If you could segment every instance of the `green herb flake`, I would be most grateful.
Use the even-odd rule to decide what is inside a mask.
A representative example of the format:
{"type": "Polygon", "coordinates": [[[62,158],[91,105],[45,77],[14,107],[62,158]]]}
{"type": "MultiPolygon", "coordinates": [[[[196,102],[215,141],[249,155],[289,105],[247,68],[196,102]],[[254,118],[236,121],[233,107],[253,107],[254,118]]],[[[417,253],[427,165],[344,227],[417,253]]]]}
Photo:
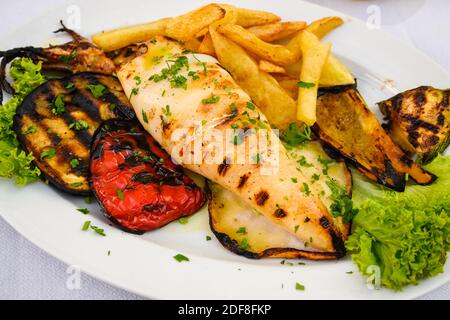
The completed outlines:
{"type": "Polygon", "coordinates": [[[189,217],[182,217],[178,219],[178,221],[179,223],[184,225],[189,223],[189,217]]]}
{"type": "Polygon", "coordinates": [[[142,117],[144,122],[148,124],[149,123],[147,114],[145,110],[143,108],[142,110],[142,117]]]}
{"type": "Polygon", "coordinates": [[[170,111],[170,107],[171,106],[167,105],[163,108],[162,109],[162,113],[167,117],[168,117],[172,116],[171,109],[170,111]]]}
{"type": "Polygon", "coordinates": [[[78,167],[79,163],[79,160],[75,158],[73,159],[71,159],[70,164],[72,168],[74,168],[78,167]]]}
{"type": "Polygon", "coordinates": [[[311,194],[311,191],[308,184],[304,182],[303,183],[303,189],[302,191],[308,196],[312,195],[311,194]]]}
{"type": "Polygon", "coordinates": [[[295,285],[295,289],[300,291],[304,291],[305,290],[305,286],[297,282],[295,285]]]}
{"type": "Polygon", "coordinates": [[[297,86],[301,88],[312,88],[316,86],[316,84],[311,82],[307,82],[301,81],[297,83],[297,86]]]}
{"type": "Polygon", "coordinates": [[[251,102],[247,102],[246,107],[251,110],[255,110],[256,109],[255,105],[251,102]]]}
{"type": "Polygon", "coordinates": [[[77,208],[79,209],[75,209],[78,211],[85,215],[86,215],[90,213],[89,209],[85,208],[77,208]]]}
{"type": "Polygon", "coordinates": [[[238,234],[246,235],[247,233],[246,227],[241,227],[235,232],[238,234]]]}
{"type": "Polygon", "coordinates": [[[329,179],[327,182],[327,186],[329,187],[331,192],[330,199],[333,201],[330,207],[331,213],[334,217],[342,216],[344,223],[349,223],[358,212],[358,210],[353,208],[353,203],[351,199],[347,194],[346,189],[342,186],[334,179],[329,179]]]}
{"type": "Polygon", "coordinates": [[[207,235],[206,237],[206,241],[211,241],[212,240],[211,236],[207,235]]]}
{"type": "Polygon", "coordinates": [[[73,86],[75,86],[73,82],[68,82],[65,87],[65,88],[69,90],[73,88],[75,87],[73,86]]]}
{"type": "Polygon", "coordinates": [[[64,113],[65,111],[65,105],[63,97],[64,96],[58,95],[53,101],[51,105],[52,105],[52,109],[51,110],[54,115],[60,115],[64,113]]]}
{"type": "Polygon", "coordinates": [[[292,177],[291,180],[293,183],[298,183],[298,179],[294,177],[292,177]]]}
{"type": "Polygon", "coordinates": [[[297,123],[290,123],[287,129],[281,136],[282,140],[289,146],[290,146],[294,147],[307,141],[310,141],[312,132],[310,127],[305,127],[303,128],[299,127],[297,123]]]}
{"type": "Polygon", "coordinates": [[[101,98],[106,92],[106,87],[100,84],[88,84],[87,87],[95,98],[101,98]]]}
{"type": "Polygon", "coordinates": [[[82,182],[74,182],[76,183],[71,183],[70,186],[74,188],[78,188],[84,185],[83,184],[82,182]]]}
{"type": "Polygon", "coordinates": [[[105,232],[104,234],[104,229],[98,227],[93,225],[90,226],[93,231],[102,236],[106,236],[105,232]]]}
{"type": "Polygon", "coordinates": [[[294,227],[294,231],[296,234],[299,228],[299,225],[297,225],[294,227]]]}
{"type": "Polygon", "coordinates": [[[69,129],[73,129],[77,131],[81,131],[86,130],[89,128],[89,124],[85,121],[83,120],[79,120],[74,122],[69,125],[69,129]]]}
{"type": "Polygon", "coordinates": [[[82,231],[87,231],[89,229],[91,222],[92,221],[85,221],[82,227],[82,231]]]}
{"type": "Polygon", "coordinates": [[[173,257],[176,261],[177,261],[181,263],[182,262],[188,262],[190,261],[189,258],[181,254],[178,254],[173,257]]]}
{"type": "Polygon", "coordinates": [[[250,248],[250,246],[247,239],[245,237],[244,240],[243,238],[239,244],[239,248],[243,250],[246,250],[250,248]]]}
{"type": "Polygon", "coordinates": [[[34,125],[31,126],[26,129],[28,130],[26,130],[22,133],[26,135],[34,133],[37,131],[37,127],[34,125]]]}
{"type": "Polygon", "coordinates": [[[214,95],[213,94],[209,97],[201,100],[202,104],[214,104],[219,102],[220,100],[220,96],[214,95]]]}
{"type": "Polygon", "coordinates": [[[124,195],[122,190],[118,189],[116,189],[117,196],[118,196],[121,201],[124,201],[124,195]]]}
{"type": "Polygon", "coordinates": [[[56,154],[56,149],[54,148],[50,148],[44,151],[40,154],[40,158],[41,160],[48,159],[52,159],[56,154]]]}

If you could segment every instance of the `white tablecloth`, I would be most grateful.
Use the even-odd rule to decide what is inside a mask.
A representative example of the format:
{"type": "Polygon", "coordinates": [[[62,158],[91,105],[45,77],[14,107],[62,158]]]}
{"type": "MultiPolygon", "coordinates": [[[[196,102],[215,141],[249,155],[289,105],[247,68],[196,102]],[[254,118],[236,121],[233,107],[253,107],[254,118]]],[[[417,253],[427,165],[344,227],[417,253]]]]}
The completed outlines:
{"type": "MultiPolygon", "coordinates": [[[[85,275],[81,275],[81,290],[68,290],[66,284],[68,278],[67,265],[48,255],[25,239],[0,218],[0,298],[7,299],[140,299],[139,296],[111,286],[85,275]]],[[[308,0],[315,3],[330,7],[361,19],[367,20],[370,14],[379,9],[382,29],[413,45],[426,53],[450,71],[450,20],[448,16],[450,9],[450,0],[376,0],[372,1],[356,0],[308,0]],[[379,7],[369,7],[375,4],[379,7]]],[[[0,0],[0,38],[22,24],[39,16],[53,6],[60,5],[62,1],[50,0],[28,0],[14,1],[0,0]]],[[[450,299],[450,282],[440,288],[426,295],[421,299],[450,299]]],[[[69,4],[76,3],[75,1],[65,1],[69,4]]],[[[5,49],[4,44],[0,44],[0,49],[5,49]]]]}

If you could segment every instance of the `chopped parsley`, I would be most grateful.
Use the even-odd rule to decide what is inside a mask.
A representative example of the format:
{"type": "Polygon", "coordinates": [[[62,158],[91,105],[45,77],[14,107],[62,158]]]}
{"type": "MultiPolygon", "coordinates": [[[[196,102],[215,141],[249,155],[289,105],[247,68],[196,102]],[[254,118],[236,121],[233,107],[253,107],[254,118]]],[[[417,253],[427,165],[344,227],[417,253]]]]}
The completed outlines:
{"type": "Polygon", "coordinates": [[[144,110],[143,108],[142,111],[142,117],[144,122],[147,123],[148,123],[148,119],[147,114],[144,110]]]}
{"type": "Polygon", "coordinates": [[[78,188],[82,186],[84,184],[81,182],[74,182],[76,183],[71,183],[70,186],[74,188],[78,188]]]}
{"type": "Polygon", "coordinates": [[[295,289],[300,291],[304,291],[305,290],[305,286],[297,282],[295,285],[295,289]]]}
{"type": "Polygon", "coordinates": [[[247,250],[250,246],[247,239],[245,237],[244,240],[243,238],[239,244],[239,248],[243,250],[247,250]]]}
{"type": "Polygon", "coordinates": [[[178,76],[174,76],[170,81],[171,87],[174,88],[182,88],[186,90],[187,88],[187,78],[181,75],[176,75],[178,76]]]}
{"type": "Polygon", "coordinates": [[[296,225],[294,228],[295,233],[298,231],[299,227],[299,225],[296,225]]]}
{"type": "Polygon", "coordinates": [[[121,201],[124,201],[124,195],[122,191],[123,190],[117,189],[116,190],[117,195],[121,201]]]}
{"type": "Polygon", "coordinates": [[[40,159],[42,160],[46,159],[50,159],[54,157],[56,154],[56,149],[52,148],[50,148],[45,151],[43,151],[40,155],[40,159]]]}
{"type": "Polygon", "coordinates": [[[214,95],[213,94],[209,97],[204,99],[203,98],[201,102],[204,104],[212,104],[216,103],[220,101],[220,96],[214,95]]]}
{"type": "Polygon", "coordinates": [[[31,126],[26,130],[22,133],[26,135],[34,133],[37,131],[37,127],[34,125],[31,126]]]}
{"type": "Polygon", "coordinates": [[[323,168],[322,171],[324,175],[328,175],[329,165],[335,162],[331,159],[323,159],[319,156],[318,160],[322,165],[323,168]]]}
{"type": "Polygon", "coordinates": [[[331,213],[335,217],[342,216],[344,223],[349,223],[358,212],[358,209],[353,208],[353,203],[351,199],[347,194],[346,189],[342,186],[334,179],[330,179],[327,181],[327,185],[330,189],[332,193],[329,198],[334,202],[330,205],[331,213]]]}
{"type": "Polygon", "coordinates": [[[206,241],[211,241],[212,240],[211,236],[207,235],[206,237],[206,241]]]}
{"type": "Polygon", "coordinates": [[[91,222],[92,221],[85,221],[82,227],[82,231],[87,231],[89,229],[91,222]]]}
{"type": "Polygon", "coordinates": [[[93,225],[90,226],[92,230],[93,230],[98,234],[102,236],[106,236],[105,232],[104,234],[104,229],[98,227],[93,225]]]}
{"type": "Polygon", "coordinates": [[[77,49],[73,49],[69,55],[63,55],[60,57],[60,61],[64,63],[64,64],[68,64],[74,60],[77,54],[77,49]]]}
{"type": "Polygon", "coordinates": [[[75,86],[73,82],[68,82],[65,87],[65,88],[70,90],[71,89],[75,86]]]}
{"type": "Polygon", "coordinates": [[[189,258],[181,254],[178,254],[173,257],[176,261],[181,262],[179,263],[186,261],[184,262],[188,262],[190,261],[189,258]]]}
{"type": "Polygon", "coordinates": [[[309,82],[299,81],[297,84],[298,87],[303,88],[310,88],[315,87],[316,84],[312,82],[309,82]]]}
{"type": "Polygon", "coordinates": [[[310,196],[311,195],[311,191],[308,184],[304,182],[303,183],[303,192],[308,196],[310,196]]]}
{"type": "Polygon", "coordinates": [[[294,177],[292,177],[291,180],[293,183],[298,183],[298,179],[294,177]]]}
{"type": "Polygon", "coordinates": [[[170,106],[168,105],[166,105],[163,109],[162,107],[162,112],[166,117],[170,117],[172,114],[170,110],[170,106]]]}
{"type": "Polygon", "coordinates": [[[139,92],[139,88],[135,87],[134,87],[131,92],[130,95],[129,99],[130,99],[134,96],[136,96],[139,92]]]}
{"type": "Polygon", "coordinates": [[[110,111],[114,111],[116,108],[116,104],[113,103],[112,102],[109,106],[110,111]]]}
{"type": "Polygon", "coordinates": [[[307,162],[306,157],[303,155],[301,155],[297,161],[298,164],[303,167],[313,167],[313,165],[311,163],[307,162]]]}
{"type": "Polygon", "coordinates": [[[247,105],[246,105],[248,109],[253,110],[257,109],[256,108],[255,105],[251,102],[247,102],[247,105]]]}
{"type": "Polygon", "coordinates": [[[236,232],[236,233],[244,235],[248,234],[247,233],[246,227],[240,227],[236,232]]]}
{"type": "Polygon", "coordinates": [[[74,122],[69,125],[69,129],[73,129],[77,131],[81,131],[85,130],[89,128],[89,124],[85,121],[83,120],[79,120],[74,122]]]}
{"type": "Polygon", "coordinates": [[[135,76],[134,79],[137,86],[141,84],[142,82],[141,78],[139,77],[141,76],[135,76]]]}
{"type": "Polygon", "coordinates": [[[255,155],[251,158],[257,163],[258,164],[262,161],[262,157],[259,153],[255,155]]]}
{"type": "Polygon", "coordinates": [[[188,76],[192,78],[192,80],[197,80],[201,77],[197,74],[199,73],[194,71],[189,71],[188,76]]]}
{"type": "Polygon", "coordinates": [[[63,98],[63,96],[59,95],[53,100],[52,104],[52,108],[51,110],[54,115],[60,115],[64,113],[65,111],[65,104],[63,98]]]}
{"type": "Polygon", "coordinates": [[[179,56],[174,62],[172,59],[172,65],[168,65],[166,68],[162,69],[160,74],[154,74],[148,78],[150,81],[159,82],[165,80],[169,80],[172,88],[180,88],[187,89],[187,78],[183,76],[178,74],[184,67],[189,71],[189,65],[187,56],[179,56]]]}
{"type": "Polygon", "coordinates": [[[71,160],[70,163],[70,164],[72,168],[76,168],[79,164],[79,160],[75,158],[71,160]]]}
{"type": "Polygon", "coordinates": [[[106,92],[106,87],[100,84],[89,84],[91,85],[87,85],[87,87],[95,98],[101,98],[106,92]]]}
{"type": "Polygon", "coordinates": [[[78,211],[85,215],[86,215],[90,213],[89,209],[85,208],[77,208],[79,209],[75,209],[78,211]]]}
{"type": "Polygon", "coordinates": [[[182,217],[178,219],[178,222],[181,224],[187,224],[189,222],[189,218],[187,217],[182,217]]]}
{"type": "Polygon", "coordinates": [[[303,143],[311,140],[311,128],[309,127],[300,128],[297,123],[290,123],[286,131],[283,133],[282,138],[287,145],[293,147],[303,143]]]}
{"type": "Polygon", "coordinates": [[[314,182],[319,181],[320,177],[320,175],[315,173],[315,174],[312,175],[311,179],[311,183],[316,183],[314,182]]]}

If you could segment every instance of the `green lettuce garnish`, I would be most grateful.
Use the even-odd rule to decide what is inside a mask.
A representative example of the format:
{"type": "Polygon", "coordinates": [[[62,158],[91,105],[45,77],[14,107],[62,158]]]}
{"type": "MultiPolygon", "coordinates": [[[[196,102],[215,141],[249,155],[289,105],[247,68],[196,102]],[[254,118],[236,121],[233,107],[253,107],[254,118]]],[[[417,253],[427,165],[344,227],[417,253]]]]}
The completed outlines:
{"type": "Polygon", "coordinates": [[[17,93],[3,105],[0,105],[0,177],[13,178],[17,184],[21,186],[34,181],[40,176],[40,170],[32,165],[33,158],[31,154],[26,154],[20,147],[15,133],[12,129],[14,115],[17,108],[28,94],[38,86],[46,81],[41,72],[41,63],[34,64],[30,59],[26,58],[16,59],[11,65],[10,74],[14,81],[13,86],[17,93]]]}
{"type": "Polygon", "coordinates": [[[436,182],[429,186],[409,185],[403,193],[395,192],[371,183],[358,173],[354,173],[354,186],[353,197],[354,205],[360,210],[353,221],[352,233],[347,242],[346,246],[354,262],[362,273],[366,275],[372,275],[370,266],[376,265],[380,268],[381,276],[381,285],[398,291],[404,286],[411,284],[417,285],[419,280],[434,276],[442,272],[450,246],[450,156],[445,157],[440,156],[424,168],[438,176],[436,182]]]}

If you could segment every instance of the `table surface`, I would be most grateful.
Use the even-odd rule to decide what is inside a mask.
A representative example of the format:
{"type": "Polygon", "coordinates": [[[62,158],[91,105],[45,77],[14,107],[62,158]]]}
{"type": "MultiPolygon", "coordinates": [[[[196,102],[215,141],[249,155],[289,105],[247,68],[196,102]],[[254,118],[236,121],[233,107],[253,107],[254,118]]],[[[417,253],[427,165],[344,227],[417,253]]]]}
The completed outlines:
{"type": "MultiPolygon", "coordinates": [[[[143,299],[134,294],[109,285],[82,273],[79,289],[71,290],[67,284],[70,279],[70,272],[67,265],[50,256],[24,238],[0,218],[0,290],[0,299],[143,299]]],[[[380,9],[381,29],[390,33],[423,51],[450,71],[450,43],[449,39],[450,21],[447,16],[450,11],[450,1],[444,0],[399,0],[395,1],[383,0],[306,0],[335,9],[366,21],[374,8],[369,6],[376,5],[375,10],[380,9]]],[[[6,35],[17,27],[41,15],[54,6],[61,5],[62,1],[52,0],[40,0],[38,6],[34,0],[9,1],[0,0],[2,9],[0,24],[0,38],[6,35]]],[[[422,299],[450,299],[450,282],[440,288],[420,298],[422,299]]],[[[73,5],[76,0],[64,2],[73,5]]]]}

